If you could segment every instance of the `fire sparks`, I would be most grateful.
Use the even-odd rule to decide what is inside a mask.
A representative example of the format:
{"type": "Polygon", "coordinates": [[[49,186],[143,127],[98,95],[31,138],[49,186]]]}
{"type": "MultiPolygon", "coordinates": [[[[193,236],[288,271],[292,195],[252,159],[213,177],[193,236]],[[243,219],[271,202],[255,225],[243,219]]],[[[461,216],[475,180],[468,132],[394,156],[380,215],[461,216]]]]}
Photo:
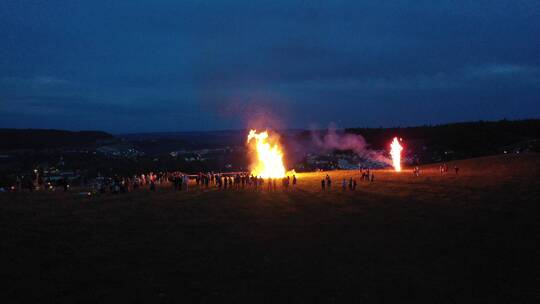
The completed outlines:
{"type": "Polygon", "coordinates": [[[401,171],[401,152],[404,148],[401,146],[397,137],[394,137],[394,138],[390,146],[391,147],[390,156],[391,154],[394,169],[397,173],[401,171]]]}
{"type": "Polygon", "coordinates": [[[280,178],[286,176],[286,171],[283,162],[283,153],[277,142],[271,143],[268,141],[270,140],[268,132],[266,131],[258,133],[256,130],[250,130],[247,141],[248,145],[253,140],[255,140],[255,144],[250,146],[255,148],[256,158],[251,167],[251,173],[255,176],[259,176],[263,178],[280,178]]]}

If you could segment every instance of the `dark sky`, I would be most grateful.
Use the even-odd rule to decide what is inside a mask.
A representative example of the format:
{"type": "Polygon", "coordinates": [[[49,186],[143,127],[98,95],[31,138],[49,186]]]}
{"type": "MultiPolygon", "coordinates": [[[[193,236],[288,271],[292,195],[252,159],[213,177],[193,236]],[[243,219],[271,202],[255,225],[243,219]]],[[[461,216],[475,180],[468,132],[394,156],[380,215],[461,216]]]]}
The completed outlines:
{"type": "Polygon", "coordinates": [[[332,122],[341,127],[364,126],[400,126],[473,120],[540,118],[540,0],[412,1],[238,1],[109,1],[1,0],[0,8],[0,127],[32,128],[97,129],[113,132],[175,131],[245,128],[257,121],[275,127],[324,127],[332,122]]]}

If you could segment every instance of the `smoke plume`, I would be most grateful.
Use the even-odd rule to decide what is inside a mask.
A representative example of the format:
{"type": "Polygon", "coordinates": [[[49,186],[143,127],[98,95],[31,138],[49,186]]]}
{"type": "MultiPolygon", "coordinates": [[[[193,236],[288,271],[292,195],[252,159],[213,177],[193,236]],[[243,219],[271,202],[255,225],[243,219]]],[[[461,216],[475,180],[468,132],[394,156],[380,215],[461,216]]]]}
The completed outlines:
{"type": "Polygon", "coordinates": [[[316,149],[320,152],[330,152],[334,150],[350,150],[357,154],[360,157],[367,160],[388,164],[392,163],[390,159],[386,156],[384,152],[370,149],[369,146],[365,140],[361,135],[346,133],[343,131],[338,131],[334,126],[330,126],[326,132],[322,133],[319,131],[311,130],[311,140],[316,149]]]}

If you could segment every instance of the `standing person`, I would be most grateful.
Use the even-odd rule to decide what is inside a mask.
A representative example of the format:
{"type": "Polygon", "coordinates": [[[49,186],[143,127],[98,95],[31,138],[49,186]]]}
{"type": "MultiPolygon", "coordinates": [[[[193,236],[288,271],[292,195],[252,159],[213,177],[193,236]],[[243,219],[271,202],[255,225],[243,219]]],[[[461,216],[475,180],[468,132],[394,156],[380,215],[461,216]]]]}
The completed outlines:
{"type": "Polygon", "coordinates": [[[370,181],[373,182],[374,182],[375,177],[374,176],[374,172],[373,174],[372,172],[370,181]]]}
{"type": "Polygon", "coordinates": [[[150,191],[155,192],[156,190],[155,184],[154,180],[151,179],[150,182],[150,191]]]}
{"type": "Polygon", "coordinates": [[[188,175],[184,175],[184,178],[183,183],[185,187],[185,191],[188,192],[189,188],[189,179],[188,175]]]}
{"type": "Polygon", "coordinates": [[[457,175],[459,171],[459,167],[455,166],[454,165],[455,174],[457,175]]]}
{"type": "Polygon", "coordinates": [[[28,187],[28,191],[32,192],[33,191],[35,186],[34,187],[34,182],[33,184],[31,179],[28,179],[26,182],[26,186],[28,187]]]}
{"type": "Polygon", "coordinates": [[[268,183],[267,190],[270,192],[272,189],[272,178],[269,177],[267,181],[268,183]]]}
{"type": "Polygon", "coordinates": [[[325,191],[325,187],[326,183],[325,184],[325,179],[321,179],[321,187],[322,191],[325,191]]]}
{"type": "Polygon", "coordinates": [[[68,179],[65,177],[64,177],[62,185],[63,185],[63,191],[66,192],[68,191],[69,187],[68,179]]]}
{"type": "Polygon", "coordinates": [[[349,180],[348,186],[350,191],[351,190],[352,192],[353,188],[353,181],[352,176],[349,180]]]}
{"type": "Polygon", "coordinates": [[[132,187],[133,191],[137,190],[139,188],[139,184],[138,177],[136,176],[134,176],[132,184],[132,187]]]}
{"type": "Polygon", "coordinates": [[[293,187],[295,187],[297,183],[297,180],[295,175],[293,173],[293,178],[292,183],[293,187]]]}
{"type": "Polygon", "coordinates": [[[352,190],[355,191],[357,186],[357,182],[355,178],[353,181],[353,186],[352,190]]]}
{"type": "Polygon", "coordinates": [[[330,177],[327,173],[326,178],[326,185],[329,191],[330,189],[331,191],[331,186],[332,182],[330,177]]]}
{"type": "Polygon", "coordinates": [[[273,182],[273,190],[275,193],[276,189],[276,179],[273,179],[272,184],[273,182]]]}
{"type": "Polygon", "coordinates": [[[22,178],[19,176],[17,176],[16,183],[17,191],[21,191],[22,189],[22,178]]]}
{"type": "Polygon", "coordinates": [[[120,186],[120,193],[126,193],[126,189],[127,187],[126,183],[125,178],[122,177],[120,180],[119,184],[120,186]]]}

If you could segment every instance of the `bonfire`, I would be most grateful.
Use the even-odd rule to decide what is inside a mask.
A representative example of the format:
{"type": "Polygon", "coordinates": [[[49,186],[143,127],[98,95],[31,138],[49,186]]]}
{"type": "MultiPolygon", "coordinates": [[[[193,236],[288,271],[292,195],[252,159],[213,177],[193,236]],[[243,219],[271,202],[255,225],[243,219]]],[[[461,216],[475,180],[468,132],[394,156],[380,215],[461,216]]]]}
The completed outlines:
{"type": "Polygon", "coordinates": [[[257,133],[257,130],[250,130],[247,140],[248,145],[255,155],[255,157],[251,165],[251,173],[252,175],[264,178],[281,178],[286,176],[286,170],[283,161],[283,152],[281,148],[277,137],[270,137],[268,131],[257,133]]]}

